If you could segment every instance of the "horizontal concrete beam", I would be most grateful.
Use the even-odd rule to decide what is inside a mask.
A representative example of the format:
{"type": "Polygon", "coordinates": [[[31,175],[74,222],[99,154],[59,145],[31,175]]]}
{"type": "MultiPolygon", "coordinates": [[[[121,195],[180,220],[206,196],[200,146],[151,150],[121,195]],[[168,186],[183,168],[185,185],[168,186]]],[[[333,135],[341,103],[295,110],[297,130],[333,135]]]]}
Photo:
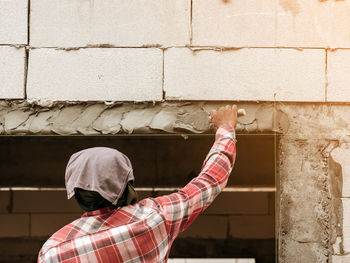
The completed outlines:
{"type": "Polygon", "coordinates": [[[0,135],[32,135],[36,134],[47,135],[105,135],[128,134],[215,134],[210,124],[210,111],[224,105],[235,103],[240,108],[245,109],[247,114],[238,118],[238,123],[236,128],[237,134],[272,134],[276,132],[289,138],[300,139],[316,139],[339,140],[343,142],[350,142],[350,127],[347,122],[350,117],[350,105],[346,104],[312,103],[285,103],[231,102],[160,102],[156,103],[108,102],[62,102],[11,100],[0,100],[0,135]]]}
{"type": "MultiPolygon", "coordinates": [[[[48,104],[46,106],[28,103],[27,101],[0,101],[0,134],[6,135],[23,134],[51,134],[70,135],[79,134],[88,135],[137,133],[135,134],[152,133],[176,133],[180,134],[193,133],[197,134],[206,133],[215,133],[211,127],[209,116],[210,111],[228,103],[178,102],[168,103],[166,102],[153,104],[151,103],[142,103],[138,104],[132,103],[120,103],[109,105],[102,102],[90,102],[73,104],[61,103],[48,104]]],[[[247,132],[271,132],[275,131],[282,132],[288,129],[288,123],[275,125],[274,111],[273,104],[265,103],[255,103],[245,104],[241,103],[238,107],[246,109],[247,115],[239,118],[239,122],[237,126],[237,131],[242,133],[247,132]]],[[[284,120],[282,112],[277,113],[279,120],[284,120]]]]}

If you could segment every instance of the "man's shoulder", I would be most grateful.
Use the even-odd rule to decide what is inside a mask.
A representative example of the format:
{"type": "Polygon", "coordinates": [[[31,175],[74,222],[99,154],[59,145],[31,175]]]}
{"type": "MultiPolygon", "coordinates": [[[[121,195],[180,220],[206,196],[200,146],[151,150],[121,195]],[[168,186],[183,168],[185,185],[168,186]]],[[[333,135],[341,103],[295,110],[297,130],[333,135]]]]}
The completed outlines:
{"type": "Polygon", "coordinates": [[[45,242],[40,251],[40,252],[39,256],[44,254],[52,248],[59,246],[59,245],[68,241],[75,238],[79,233],[81,231],[75,231],[76,228],[81,220],[81,218],[77,219],[71,223],[66,225],[57,231],[45,242]]]}

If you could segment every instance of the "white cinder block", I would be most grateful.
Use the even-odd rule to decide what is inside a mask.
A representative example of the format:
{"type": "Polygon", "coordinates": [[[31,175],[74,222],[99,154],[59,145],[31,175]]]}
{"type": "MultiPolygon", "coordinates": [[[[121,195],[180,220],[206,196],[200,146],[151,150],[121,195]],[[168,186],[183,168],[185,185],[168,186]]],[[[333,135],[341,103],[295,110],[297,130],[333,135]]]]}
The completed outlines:
{"type": "Polygon", "coordinates": [[[31,0],[31,17],[30,21],[31,29],[30,43],[34,46],[80,46],[104,44],[119,46],[136,46],[160,44],[163,45],[184,45],[189,43],[190,37],[190,0],[105,0],[83,1],[59,0],[31,0]]]}
{"type": "Polygon", "coordinates": [[[27,28],[28,0],[1,0],[0,3],[0,44],[27,44],[27,28]]]}
{"type": "Polygon", "coordinates": [[[227,0],[220,1],[202,0],[193,0],[193,45],[205,46],[256,47],[331,47],[335,48],[350,47],[350,0],[336,1],[284,0],[268,0],[264,1],[254,0],[237,1],[227,0]]]}
{"type": "Polygon", "coordinates": [[[333,160],[341,166],[342,190],[341,188],[342,197],[350,197],[350,162],[349,164],[350,156],[350,144],[345,143],[340,146],[340,147],[336,148],[331,152],[331,156],[333,160]]]}
{"type": "Polygon", "coordinates": [[[349,17],[350,11],[350,0],[344,0],[342,1],[327,1],[330,8],[325,7],[329,12],[329,18],[328,23],[330,28],[329,39],[329,46],[332,48],[342,48],[340,47],[349,48],[350,46],[350,15],[349,17]]]}
{"type": "Polygon", "coordinates": [[[326,0],[322,2],[318,1],[300,0],[295,1],[283,0],[276,0],[277,4],[276,31],[276,45],[284,47],[327,47],[328,45],[330,28],[329,14],[332,10],[326,0]]]}
{"type": "Polygon", "coordinates": [[[286,47],[331,47],[335,48],[346,47],[350,47],[350,18],[349,14],[350,10],[350,0],[338,1],[318,1],[300,0],[296,1],[282,0],[276,0],[277,4],[276,31],[276,45],[286,47]]]}
{"type": "Polygon", "coordinates": [[[348,198],[342,198],[343,210],[343,245],[344,253],[349,253],[350,251],[350,199],[348,198]]]}
{"type": "Polygon", "coordinates": [[[290,49],[244,49],[222,52],[207,50],[194,52],[186,48],[173,48],[165,51],[164,87],[167,99],[182,100],[240,100],[253,101],[257,100],[268,101],[278,100],[283,101],[325,101],[325,50],[305,50],[301,51],[290,49]]]}
{"type": "Polygon", "coordinates": [[[0,46],[0,99],[24,99],[24,94],[25,82],[24,84],[25,76],[25,49],[6,46],[0,46]]]}
{"type": "Polygon", "coordinates": [[[327,66],[328,81],[327,96],[327,101],[350,102],[350,50],[335,50],[337,51],[332,51],[328,53],[327,58],[328,61],[327,66]]]}
{"type": "Polygon", "coordinates": [[[233,46],[237,47],[252,46],[274,46],[275,34],[275,13],[274,8],[275,4],[275,0],[267,0],[263,1],[257,0],[233,1],[193,0],[193,44],[201,46],[209,45],[210,46],[233,46]]]}
{"type": "Polygon", "coordinates": [[[350,255],[332,255],[332,261],[330,262],[335,263],[346,263],[350,262],[350,255]]]}
{"type": "Polygon", "coordinates": [[[76,101],[101,100],[116,101],[157,101],[162,99],[162,53],[161,49],[127,48],[120,49],[110,48],[103,49],[97,48],[84,49],[69,51],[49,49],[36,49],[30,51],[28,76],[27,93],[29,99],[35,99],[61,101],[63,100],[76,101]]]}

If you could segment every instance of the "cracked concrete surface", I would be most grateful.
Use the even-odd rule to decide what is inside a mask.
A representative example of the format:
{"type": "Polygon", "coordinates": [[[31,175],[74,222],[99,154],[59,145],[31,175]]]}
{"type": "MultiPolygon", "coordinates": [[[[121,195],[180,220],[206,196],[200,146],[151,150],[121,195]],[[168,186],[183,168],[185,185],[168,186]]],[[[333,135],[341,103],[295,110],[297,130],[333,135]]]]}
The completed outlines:
{"type": "Polygon", "coordinates": [[[334,150],[343,143],[349,142],[350,136],[350,128],[348,121],[350,112],[347,104],[306,104],[294,103],[282,104],[278,103],[276,110],[284,113],[277,123],[288,123],[288,132],[281,132],[278,151],[279,197],[280,206],[279,225],[279,262],[331,262],[334,254],[343,254],[343,237],[342,222],[343,212],[342,201],[340,197],[342,186],[344,182],[341,173],[342,168],[334,160],[334,150]]]}

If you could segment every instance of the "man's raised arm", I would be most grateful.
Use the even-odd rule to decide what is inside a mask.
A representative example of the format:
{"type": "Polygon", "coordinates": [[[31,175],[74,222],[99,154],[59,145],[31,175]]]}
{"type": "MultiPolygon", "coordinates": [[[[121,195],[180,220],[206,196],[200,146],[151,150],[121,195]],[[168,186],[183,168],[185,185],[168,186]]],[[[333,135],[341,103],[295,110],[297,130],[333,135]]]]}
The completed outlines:
{"type": "Polygon", "coordinates": [[[235,128],[237,121],[237,108],[234,104],[233,106],[226,106],[211,112],[211,118],[213,126],[217,129],[215,141],[204,162],[200,174],[189,183],[182,189],[175,193],[168,195],[159,197],[155,199],[159,206],[166,221],[168,221],[170,238],[175,238],[178,234],[188,227],[193,221],[205,208],[209,206],[216,197],[226,185],[234,163],[236,155],[236,147],[235,128]]]}

